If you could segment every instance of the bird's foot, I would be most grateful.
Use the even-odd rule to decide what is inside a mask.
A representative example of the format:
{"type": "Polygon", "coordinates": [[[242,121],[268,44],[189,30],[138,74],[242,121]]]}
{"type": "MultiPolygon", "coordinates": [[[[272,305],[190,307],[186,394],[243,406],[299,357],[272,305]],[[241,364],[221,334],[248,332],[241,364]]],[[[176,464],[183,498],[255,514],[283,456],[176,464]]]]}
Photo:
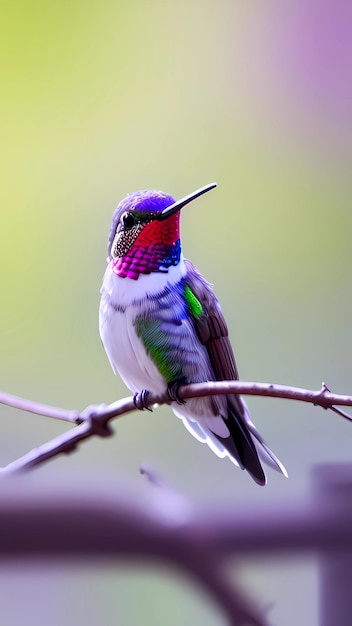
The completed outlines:
{"type": "Polygon", "coordinates": [[[167,389],[169,397],[170,397],[171,401],[175,402],[180,405],[181,405],[185,404],[185,400],[181,399],[179,395],[179,389],[181,386],[186,384],[186,379],[184,376],[183,378],[168,384],[168,389],[167,389]]]}
{"type": "Polygon", "coordinates": [[[136,392],[133,397],[133,401],[136,408],[136,409],[141,410],[147,410],[152,412],[152,407],[151,409],[148,405],[148,397],[150,392],[148,390],[144,389],[139,392],[136,392]]]}

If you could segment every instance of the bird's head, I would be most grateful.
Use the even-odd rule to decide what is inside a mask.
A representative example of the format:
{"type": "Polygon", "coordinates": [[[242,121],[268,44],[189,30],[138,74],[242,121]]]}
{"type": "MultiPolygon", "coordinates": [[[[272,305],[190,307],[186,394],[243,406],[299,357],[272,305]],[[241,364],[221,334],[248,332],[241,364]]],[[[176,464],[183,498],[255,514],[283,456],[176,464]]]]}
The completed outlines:
{"type": "Polygon", "coordinates": [[[152,272],[167,272],[170,267],[179,263],[181,252],[179,218],[181,209],[192,200],[214,188],[217,184],[213,183],[202,188],[175,202],[173,197],[161,191],[143,190],[127,195],[120,203],[114,213],[108,241],[108,252],[113,271],[117,275],[137,280],[140,274],[148,274],[152,272]]]}

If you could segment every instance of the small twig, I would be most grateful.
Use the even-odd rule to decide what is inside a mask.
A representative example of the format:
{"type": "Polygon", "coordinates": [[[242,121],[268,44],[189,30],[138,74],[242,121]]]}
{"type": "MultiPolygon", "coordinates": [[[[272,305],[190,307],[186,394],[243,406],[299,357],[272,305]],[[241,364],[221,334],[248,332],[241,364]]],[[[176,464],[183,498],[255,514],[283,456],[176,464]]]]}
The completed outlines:
{"type": "Polygon", "coordinates": [[[345,419],[349,421],[352,421],[352,416],[348,413],[334,406],[331,406],[330,409],[331,410],[345,419]]]}
{"type": "Polygon", "coordinates": [[[142,465],[139,470],[141,475],[145,476],[148,482],[152,485],[156,487],[164,487],[165,483],[154,469],[146,465],[142,465]]]}
{"type": "Polygon", "coordinates": [[[0,403],[15,408],[48,417],[66,421],[77,424],[81,423],[80,415],[78,411],[72,410],[72,411],[59,408],[26,399],[0,391],[0,403]]]}

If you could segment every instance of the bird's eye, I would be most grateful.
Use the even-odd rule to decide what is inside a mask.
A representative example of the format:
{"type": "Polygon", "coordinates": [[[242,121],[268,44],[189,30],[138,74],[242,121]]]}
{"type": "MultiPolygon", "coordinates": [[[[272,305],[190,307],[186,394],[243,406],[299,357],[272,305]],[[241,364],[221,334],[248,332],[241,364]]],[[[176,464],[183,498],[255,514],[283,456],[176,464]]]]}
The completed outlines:
{"type": "Polygon", "coordinates": [[[130,230],[136,223],[136,219],[133,214],[129,212],[125,212],[121,217],[121,221],[125,230],[130,230]]]}

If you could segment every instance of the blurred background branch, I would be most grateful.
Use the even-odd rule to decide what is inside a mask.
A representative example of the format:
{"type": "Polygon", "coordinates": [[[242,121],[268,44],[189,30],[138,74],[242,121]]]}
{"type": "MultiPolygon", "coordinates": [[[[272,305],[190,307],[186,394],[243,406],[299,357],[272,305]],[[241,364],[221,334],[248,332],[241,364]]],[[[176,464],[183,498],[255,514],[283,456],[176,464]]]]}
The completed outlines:
{"type": "Polygon", "coordinates": [[[352,601],[350,590],[350,577],[341,578],[341,574],[351,573],[352,527],[352,465],[342,464],[315,468],[312,495],[308,500],[277,505],[252,506],[241,509],[234,505],[204,506],[196,505],[159,483],[149,491],[148,497],[140,501],[133,492],[126,493],[122,490],[87,491],[70,487],[66,491],[29,487],[14,481],[3,481],[0,512],[0,561],[38,559],[77,562],[81,560],[114,564],[118,559],[127,562],[155,562],[179,571],[187,578],[192,580],[216,603],[231,626],[264,626],[269,623],[265,615],[234,581],[234,573],[227,569],[233,557],[272,557],[279,555],[318,554],[321,567],[322,601],[322,625],[346,626],[350,624],[352,601]]]}

